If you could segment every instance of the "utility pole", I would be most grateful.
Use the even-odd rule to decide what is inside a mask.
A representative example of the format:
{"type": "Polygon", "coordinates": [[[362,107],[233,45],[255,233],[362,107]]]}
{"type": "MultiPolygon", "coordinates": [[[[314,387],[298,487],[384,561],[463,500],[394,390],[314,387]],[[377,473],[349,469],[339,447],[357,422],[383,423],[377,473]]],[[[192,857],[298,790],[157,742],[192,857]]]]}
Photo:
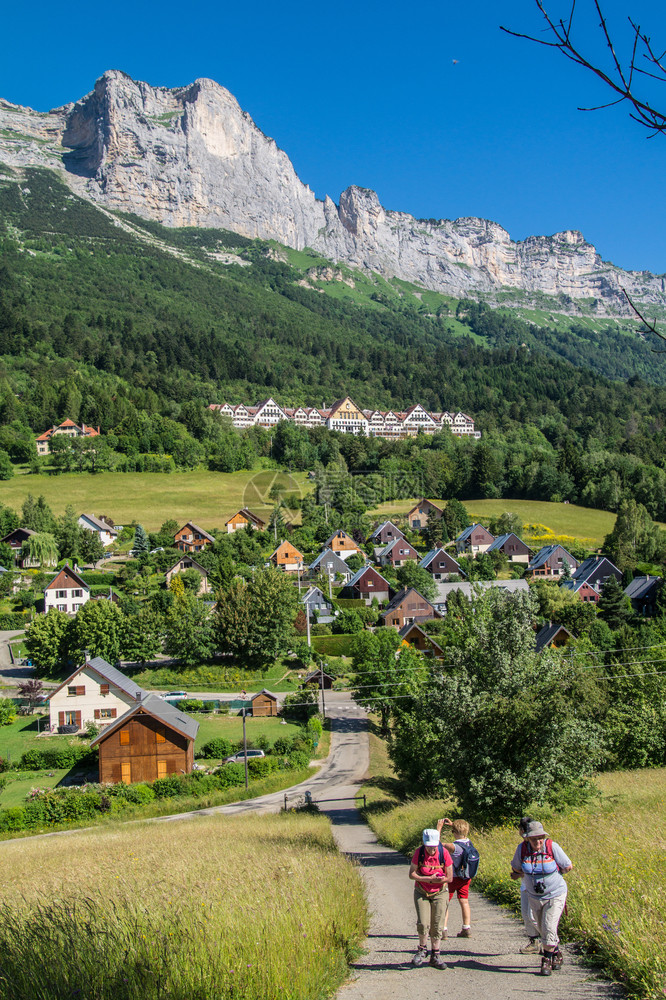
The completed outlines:
{"type": "Polygon", "coordinates": [[[245,788],[248,789],[248,765],[247,750],[246,727],[246,709],[245,706],[242,710],[243,726],[244,761],[245,781],[245,788]]]}
{"type": "Polygon", "coordinates": [[[311,647],[311,638],[310,615],[310,610],[309,605],[310,604],[306,603],[306,610],[307,632],[307,641],[308,647],[311,647]]]}
{"type": "Polygon", "coordinates": [[[324,681],[323,660],[320,660],[320,680],[322,703],[322,715],[324,719],[326,718],[325,711],[324,681]]]}
{"type": "Polygon", "coordinates": [[[332,602],[332,576],[330,572],[329,572],[328,576],[329,590],[329,598],[332,602]]]}

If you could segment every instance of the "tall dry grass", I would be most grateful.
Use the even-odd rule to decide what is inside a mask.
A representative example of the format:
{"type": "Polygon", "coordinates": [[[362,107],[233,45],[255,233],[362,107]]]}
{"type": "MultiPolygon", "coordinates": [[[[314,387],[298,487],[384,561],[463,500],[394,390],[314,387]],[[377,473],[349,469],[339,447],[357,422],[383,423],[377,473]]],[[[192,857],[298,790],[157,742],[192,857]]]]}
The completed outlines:
{"type": "Polygon", "coordinates": [[[6,844],[0,882],[0,997],[15,1000],[256,1000],[318,1000],[331,994],[347,975],[347,961],[364,934],[367,919],[359,872],[335,848],[327,819],[314,815],[293,813],[267,817],[204,817],[181,821],[137,825],[6,844]]]}
{"type": "MultiPolygon", "coordinates": [[[[558,815],[536,809],[531,814],[542,820],[552,838],[560,843],[575,865],[568,877],[568,912],[560,925],[565,938],[582,942],[608,973],[622,983],[630,995],[643,1000],[663,1000],[666,993],[666,768],[600,775],[597,780],[602,797],[586,807],[558,815]]],[[[453,804],[441,800],[417,799],[403,804],[377,803],[368,810],[368,820],[381,841],[407,853],[415,848],[422,829],[433,824],[440,815],[452,815],[453,804]]],[[[481,853],[481,864],[473,886],[519,911],[519,884],[509,879],[509,864],[519,839],[515,828],[501,827],[481,832],[472,830],[472,838],[481,853]]]]}

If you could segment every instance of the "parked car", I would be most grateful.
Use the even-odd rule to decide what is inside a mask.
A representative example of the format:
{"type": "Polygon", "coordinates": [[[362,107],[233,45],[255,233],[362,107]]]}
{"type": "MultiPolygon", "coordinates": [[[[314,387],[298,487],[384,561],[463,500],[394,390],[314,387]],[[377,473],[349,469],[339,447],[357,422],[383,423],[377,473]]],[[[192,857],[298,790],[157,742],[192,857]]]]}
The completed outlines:
{"type": "MultiPolygon", "coordinates": [[[[224,758],[223,763],[240,763],[244,762],[245,754],[243,750],[237,753],[228,757],[224,758]]],[[[247,749],[247,756],[248,760],[252,759],[265,757],[265,751],[258,749],[247,749]]]]}
{"type": "Polygon", "coordinates": [[[165,699],[183,699],[188,697],[187,692],[180,690],[182,691],[172,691],[167,693],[162,697],[165,699]]]}

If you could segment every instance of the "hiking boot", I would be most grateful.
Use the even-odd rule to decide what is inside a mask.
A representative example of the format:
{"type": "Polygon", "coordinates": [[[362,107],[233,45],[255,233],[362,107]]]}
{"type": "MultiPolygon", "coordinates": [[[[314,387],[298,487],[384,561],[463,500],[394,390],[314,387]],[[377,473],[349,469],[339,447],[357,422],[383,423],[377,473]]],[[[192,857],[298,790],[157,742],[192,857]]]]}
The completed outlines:
{"type": "Polygon", "coordinates": [[[530,937],[527,944],[520,948],[520,954],[539,954],[541,949],[540,948],[540,943],[538,937],[530,937]]]}
{"type": "Polygon", "coordinates": [[[412,966],[421,966],[426,962],[427,958],[427,948],[421,947],[419,946],[418,950],[412,959],[412,966]]]}
{"type": "Polygon", "coordinates": [[[472,935],[471,928],[463,928],[457,935],[457,937],[462,938],[470,938],[472,935]]]}
{"type": "Polygon", "coordinates": [[[540,974],[543,976],[550,976],[552,972],[553,968],[552,961],[552,957],[550,953],[543,955],[541,962],[540,974]]]}
{"type": "Polygon", "coordinates": [[[433,951],[430,960],[430,964],[434,967],[440,969],[446,969],[447,967],[445,962],[443,958],[440,953],[433,951]]]}
{"type": "Polygon", "coordinates": [[[563,962],[563,955],[558,947],[557,951],[552,954],[551,959],[552,963],[552,967],[554,971],[561,969],[563,962]]]}

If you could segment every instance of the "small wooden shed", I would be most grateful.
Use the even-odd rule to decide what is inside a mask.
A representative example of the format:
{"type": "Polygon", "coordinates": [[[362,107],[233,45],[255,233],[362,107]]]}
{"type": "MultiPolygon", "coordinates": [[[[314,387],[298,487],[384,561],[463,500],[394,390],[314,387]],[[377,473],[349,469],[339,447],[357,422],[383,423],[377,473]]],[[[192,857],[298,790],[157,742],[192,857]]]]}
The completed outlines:
{"type": "Polygon", "coordinates": [[[276,696],[264,688],[263,690],[254,695],[251,700],[252,712],[252,717],[272,717],[278,715],[278,700],[276,696]]]}
{"type": "Polygon", "coordinates": [[[142,699],[102,732],[90,745],[99,749],[99,783],[119,783],[149,782],[172,774],[191,773],[194,761],[194,742],[200,724],[159,697],[143,692],[142,699]]]}
{"type": "Polygon", "coordinates": [[[336,677],[325,671],[322,671],[318,669],[309,673],[302,681],[301,687],[305,687],[309,685],[317,686],[320,689],[329,690],[333,687],[336,677]]]}

